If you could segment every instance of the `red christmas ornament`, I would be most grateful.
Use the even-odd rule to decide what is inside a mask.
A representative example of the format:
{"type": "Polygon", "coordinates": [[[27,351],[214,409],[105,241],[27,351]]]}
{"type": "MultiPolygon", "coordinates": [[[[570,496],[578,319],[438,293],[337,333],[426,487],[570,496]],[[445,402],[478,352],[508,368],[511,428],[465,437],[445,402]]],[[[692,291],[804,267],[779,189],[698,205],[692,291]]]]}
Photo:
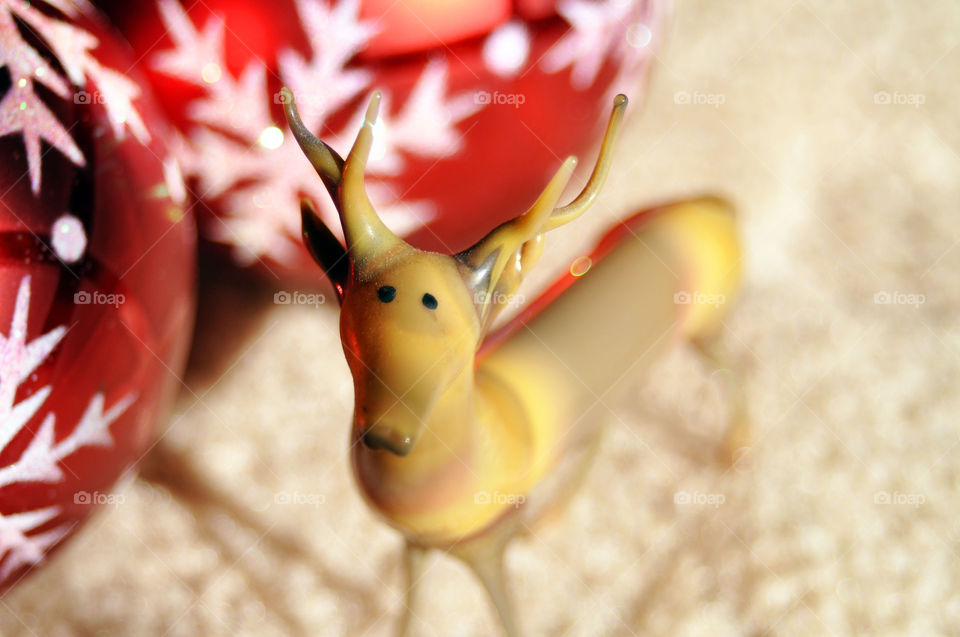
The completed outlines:
{"type": "Polygon", "coordinates": [[[109,493],[114,483],[134,466],[149,446],[157,419],[169,404],[185,361],[194,308],[195,226],[183,207],[185,192],[176,162],[164,147],[159,112],[142,93],[137,78],[128,74],[133,58],[86,2],[0,0],[0,60],[10,79],[0,86],[0,317],[0,591],[10,587],[72,533],[97,505],[123,498],[109,493]]]}
{"type": "Polygon", "coordinates": [[[312,197],[331,227],[339,227],[330,198],[297,147],[283,121],[279,90],[284,84],[294,91],[305,124],[344,154],[355,134],[367,96],[375,88],[383,90],[384,101],[367,179],[371,199],[388,226],[418,247],[454,252],[528,207],[566,154],[590,154],[614,94],[622,91],[638,103],[667,0],[473,0],[384,2],[380,0],[207,0],[198,4],[171,0],[101,0],[100,4],[131,41],[179,134],[175,148],[193,191],[202,199],[201,232],[206,238],[228,247],[237,263],[260,264],[275,274],[315,279],[315,270],[300,241],[299,198],[312,197]]]}

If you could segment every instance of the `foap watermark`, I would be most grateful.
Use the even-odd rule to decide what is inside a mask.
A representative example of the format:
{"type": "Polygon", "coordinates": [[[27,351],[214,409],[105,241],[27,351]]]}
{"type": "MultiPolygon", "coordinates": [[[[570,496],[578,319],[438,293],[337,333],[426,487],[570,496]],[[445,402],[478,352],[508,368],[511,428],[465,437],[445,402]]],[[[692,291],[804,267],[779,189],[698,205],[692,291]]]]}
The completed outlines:
{"type": "Polygon", "coordinates": [[[318,507],[326,502],[324,494],[313,492],[303,492],[297,491],[291,492],[281,491],[274,494],[274,503],[278,505],[305,505],[318,507]]]}
{"type": "Polygon", "coordinates": [[[874,303],[878,305],[903,305],[912,306],[917,308],[925,303],[925,295],[917,293],[906,293],[898,291],[879,291],[874,294],[874,303]]]}
{"type": "Polygon", "coordinates": [[[80,291],[74,294],[74,303],[78,305],[109,305],[117,307],[125,303],[125,295],[120,293],[105,293],[97,291],[80,291]]]}
{"type": "Polygon", "coordinates": [[[917,508],[925,503],[926,498],[924,494],[916,493],[902,493],[898,491],[891,492],[885,491],[879,491],[874,494],[874,504],[879,505],[905,505],[917,508]]]}
{"type": "Polygon", "coordinates": [[[527,97],[522,93],[505,93],[498,91],[491,92],[483,90],[479,90],[474,95],[474,102],[480,105],[509,105],[518,108],[525,103],[527,97]]]}
{"type": "Polygon", "coordinates": [[[708,294],[698,291],[687,291],[684,290],[674,293],[674,303],[678,305],[705,305],[717,307],[726,303],[725,295],[719,294],[708,294]]]}
{"type": "Polygon", "coordinates": [[[109,505],[118,506],[125,503],[125,498],[124,494],[105,493],[97,491],[91,492],[82,490],[74,493],[74,503],[80,505],[109,505]]]}
{"type": "Polygon", "coordinates": [[[726,102],[726,98],[724,94],[720,93],[713,93],[697,91],[690,92],[686,91],[679,91],[674,94],[674,103],[678,105],[694,105],[711,106],[717,109],[726,102]]]}
{"type": "Polygon", "coordinates": [[[274,293],[274,303],[278,305],[310,305],[316,307],[325,304],[325,295],[321,293],[308,293],[297,291],[286,291],[282,290],[274,293]]]}
{"type": "Polygon", "coordinates": [[[524,294],[504,293],[496,290],[490,293],[483,291],[477,292],[474,296],[475,304],[482,305],[488,302],[497,305],[507,305],[515,302],[521,304],[525,302],[525,298],[524,294]]]}
{"type": "Polygon", "coordinates": [[[313,106],[323,108],[329,104],[329,99],[324,93],[310,92],[294,92],[291,88],[290,92],[278,91],[273,94],[273,100],[274,104],[281,104],[294,103],[301,106],[313,106]]]}
{"type": "Polygon", "coordinates": [[[890,92],[888,91],[879,91],[874,94],[873,100],[876,105],[888,105],[911,106],[916,109],[925,104],[925,94],[921,93],[908,93],[897,91],[890,92]]]}
{"type": "Polygon", "coordinates": [[[88,105],[92,104],[103,105],[107,104],[107,99],[101,92],[97,91],[89,92],[84,90],[80,90],[74,93],[73,99],[74,103],[80,105],[88,105]]]}
{"type": "Polygon", "coordinates": [[[279,91],[273,93],[273,103],[278,105],[287,104],[294,104],[300,107],[309,107],[322,110],[331,107],[329,93],[325,92],[307,91],[294,91],[289,88],[289,92],[279,91]]]}
{"type": "Polygon", "coordinates": [[[494,504],[511,506],[518,508],[525,503],[527,497],[523,494],[511,493],[504,493],[497,491],[492,492],[484,491],[480,491],[475,494],[474,499],[475,504],[482,505],[494,504]]]}
{"type": "Polygon", "coordinates": [[[674,503],[678,505],[703,505],[712,506],[716,508],[725,503],[725,495],[721,493],[702,493],[698,491],[691,492],[683,490],[679,491],[674,494],[674,503]]]}

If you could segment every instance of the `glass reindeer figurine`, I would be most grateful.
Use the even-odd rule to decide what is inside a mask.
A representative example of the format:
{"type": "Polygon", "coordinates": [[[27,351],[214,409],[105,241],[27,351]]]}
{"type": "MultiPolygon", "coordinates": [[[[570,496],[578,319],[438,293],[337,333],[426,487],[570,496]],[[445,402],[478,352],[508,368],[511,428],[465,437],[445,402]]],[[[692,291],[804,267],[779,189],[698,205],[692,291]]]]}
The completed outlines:
{"type": "MultiPolygon", "coordinates": [[[[603,415],[600,398],[630,370],[644,366],[680,337],[700,342],[717,329],[725,305],[690,302],[692,293],[730,300],[739,281],[739,250],[732,211],[718,199],[706,198],[663,206],[639,213],[610,231],[587,260],[588,271],[565,274],[515,318],[493,332],[490,327],[542,253],[545,233],[581,216],[594,201],[607,175],[628,99],[617,95],[596,164],[584,190],[568,205],[557,205],[577,163],[574,157],[567,158],[528,211],[494,229],[471,248],[453,255],[419,251],[391,232],[379,218],[366,193],[363,179],[381,96],[374,93],[354,145],[345,160],[303,126],[291,92],[283,88],[285,111],[291,130],[336,203],[346,245],[342,245],[306,200],[301,208],[304,242],[335,287],[341,307],[341,343],[354,380],[355,398],[351,451],[355,476],[366,501],[406,538],[407,599],[398,634],[407,634],[426,551],[437,548],[463,560],[483,583],[509,637],[520,635],[504,581],[503,552],[510,539],[568,498],[591,455],[603,415]]],[[[742,446],[742,427],[732,426],[726,444],[731,451],[742,446]]]]}

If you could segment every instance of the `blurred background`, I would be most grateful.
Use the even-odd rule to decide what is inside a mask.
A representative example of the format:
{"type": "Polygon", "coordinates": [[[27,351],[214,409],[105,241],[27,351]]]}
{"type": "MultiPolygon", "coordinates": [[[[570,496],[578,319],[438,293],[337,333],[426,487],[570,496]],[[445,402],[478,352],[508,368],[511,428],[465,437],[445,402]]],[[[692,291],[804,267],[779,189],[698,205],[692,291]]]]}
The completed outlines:
{"type": "MultiPolygon", "coordinates": [[[[550,233],[546,253],[524,291],[530,297],[590,247],[607,226],[647,205],[712,192],[736,205],[745,250],[745,287],[720,335],[719,350],[742,385],[754,428],[750,453],[734,469],[715,460],[724,425],[724,379],[682,346],[636,378],[626,399],[610,405],[609,426],[596,462],[566,513],[534,535],[512,543],[506,561],[521,624],[530,635],[947,635],[960,633],[960,9],[953,2],[677,2],[670,9],[645,4],[651,32],[620,33],[645,51],[612,174],[596,208],[576,223],[550,233]],[[678,492],[714,496],[683,505],[678,492]]],[[[122,497],[101,508],[46,566],[23,580],[0,601],[0,630],[4,635],[389,635],[402,603],[401,538],[374,517],[356,492],[346,452],[353,386],[339,344],[335,303],[275,303],[277,293],[323,294],[324,288],[299,284],[299,255],[278,264],[262,251],[220,243],[267,273],[253,274],[208,249],[200,259],[195,343],[184,375],[170,373],[181,388],[138,477],[121,483],[122,497]]],[[[434,554],[425,581],[415,635],[497,635],[493,615],[479,586],[459,562],[434,554]]],[[[596,76],[597,107],[577,144],[594,138],[616,77],[596,76]]],[[[437,230],[463,240],[521,210],[497,206],[497,219],[437,230]]],[[[230,200],[197,207],[202,235],[230,200]]],[[[189,187],[201,193],[217,179],[185,166],[189,187]]],[[[569,152],[550,143],[530,152],[548,158],[569,152]]],[[[402,169],[436,161],[426,150],[402,169]]],[[[525,105],[518,117],[536,121],[538,105],[525,105]]],[[[131,17],[120,10],[114,18],[129,35],[131,17]]],[[[471,106],[462,102],[458,116],[467,123],[471,106]]]]}

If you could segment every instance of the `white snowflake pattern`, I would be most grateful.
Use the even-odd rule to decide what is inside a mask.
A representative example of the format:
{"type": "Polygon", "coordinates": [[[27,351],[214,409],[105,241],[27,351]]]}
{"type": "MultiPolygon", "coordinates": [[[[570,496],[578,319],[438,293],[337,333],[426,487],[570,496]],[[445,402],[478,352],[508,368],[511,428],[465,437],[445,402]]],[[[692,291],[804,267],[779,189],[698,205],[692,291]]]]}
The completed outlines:
{"type": "MultiPolygon", "coordinates": [[[[28,274],[20,282],[9,333],[6,337],[0,335],[0,450],[4,449],[37,413],[52,391],[52,386],[45,386],[16,404],[15,399],[18,388],[49,355],[66,334],[66,328],[60,326],[27,343],[27,330],[31,291],[31,280],[28,274]]],[[[105,400],[103,393],[97,393],[91,399],[79,422],[72,432],[59,442],[55,440],[55,415],[51,412],[45,416],[37,432],[18,459],[0,469],[0,488],[19,483],[31,482],[56,483],[65,477],[59,463],[83,446],[111,446],[113,441],[108,427],[136,400],[135,394],[128,394],[104,412],[105,400]]],[[[22,566],[40,563],[46,551],[69,532],[71,525],[67,522],[43,533],[29,533],[55,519],[61,512],[60,506],[49,506],[15,514],[0,514],[0,559],[4,559],[0,571],[0,581],[22,566]]]]}
{"type": "MultiPolygon", "coordinates": [[[[197,126],[172,145],[185,174],[196,179],[201,198],[222,199],[223,218],[208,223],[203,231],[210,239],[232,246],[235,261],[246,265],[264,257],[288,264],[299,251],[299,198],[312,197],[329,226],[339,233],[336,211],[323,185],[288,131],[277,135],[281,127],[271,118],[266,83],[267,66],[259,60],[250,63],[236,79],[225,69],[222,21],[213,17],[199,31],[177,0],[159,0],[160,14],[175,48],[155,55],[153,64],[159,71],[204,89],[204,95],[188,105],[187,115],[197,126]]],[[[431,201],[409,201],[398,195],[386,180],[402,172],[406,155],[439,159],[460,150],[457,124],[481,108],[469,93],[447,96],[447,64],[441,59],[429,60],[399,114],[380,117],[368,169],[368,194],[387,226],[402,236],[423,225],[436,213],[431,201]]],[[[310,54],[307,58],[289,48],[277,52],[277,65],[282,81],[293,90],[304,123],[313,131],[322,131],[333,115],[371,88],[372,74],[363,68],[348,68],[348,62],[377,33],[374,24],[359,19],[359,0],[344,0],[329,4],[316,0],[295,1],[303,29],[309,37],[310,54]]],[[[348,152],[360,123],[359,112],[343,130],[323,138],[342,155],[348,152]]],[[[389,113],[390,95],[384,94],[383,114],[389,113]]]]}
{"type": "Polygon", "coordinates": [[[631,92],[645,65],[651,60],[654,47],[653,36],[657,33],[664,4],[664,0],[562,0],[558,5],[558,12],[572,27],[543,58],[542,65],[545,70],[552,73],[571,67],[571,83],[581,91],[592,85],[604,63],[611,54],[618,57],[620,66],[617,77],[613,81],[610,93],[631,92]]]}
{"type": "MultiPolygon", "coordinates": [[[[148,143],[150,136],[133,102],[140,94],[139,87],[126,76],[102,65],[91,53],[100,43],[91,33],[70,23],[50,17],[36,8],[35,4],[25,0],[0,0],[0,66],[8,69],[12,84],[0,104],[0,136],[17,133],[22,134],[26,150],[31,187],[34,193],[39,193],[41,181],[41,140],[46,141],[78,166],[85,166],[85,158],[69,133],[36,93],[36,83],[42,84],[61,99],[68,99],[73,95],[77,103],[95,103],[104,105],[113,133],[119,139],[123,139],[127,129],[142,143],[148,143]],[[33,48],[22,37],[15,18],[21,20],[32,32],[40,37],[63,67],[66,77],[57,71],[33,48]],[[74,95],[74,88],[96,88],[97,93],[92,96],[84,90],[74,95]]],[[[73,18],[92,9],[85,0],[41,0],[68,18],[73,18]]]]}

